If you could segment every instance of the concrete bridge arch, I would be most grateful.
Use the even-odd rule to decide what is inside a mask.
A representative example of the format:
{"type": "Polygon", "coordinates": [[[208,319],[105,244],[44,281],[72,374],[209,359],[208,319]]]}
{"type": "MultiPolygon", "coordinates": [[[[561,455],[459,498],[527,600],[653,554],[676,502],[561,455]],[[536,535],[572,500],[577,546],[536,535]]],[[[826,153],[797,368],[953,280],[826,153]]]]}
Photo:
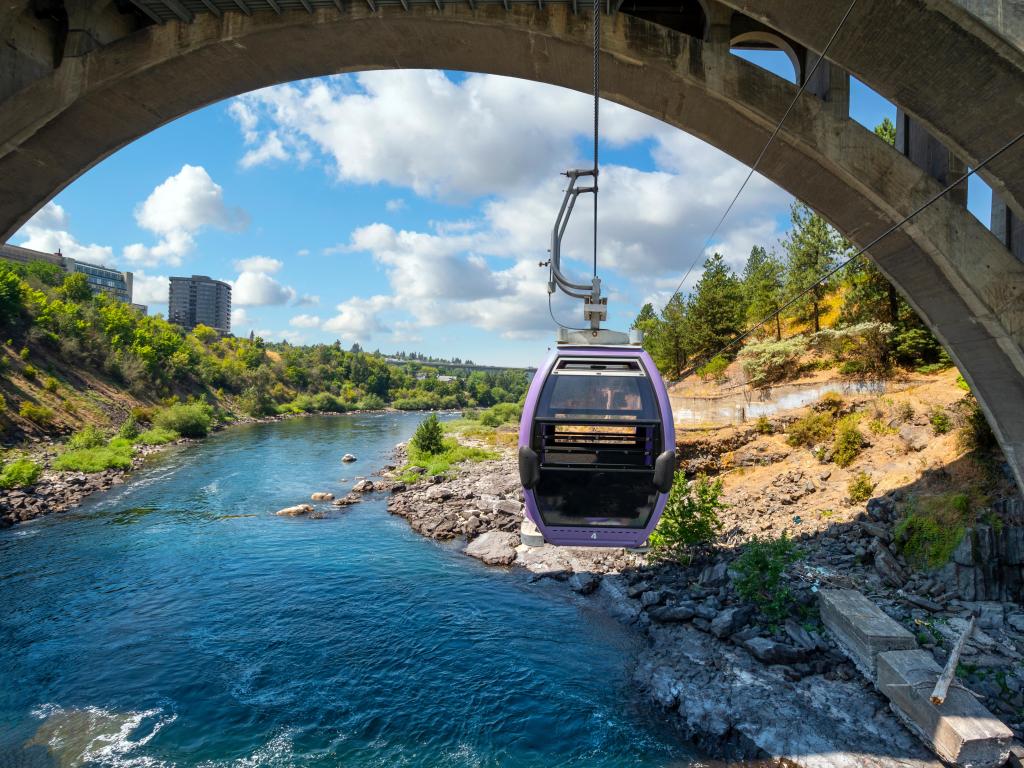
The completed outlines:
{"type": "MultiPolygon", "coordinates": [[[[272,0],[280,12],[252,11],[253,0],[232,0],[239,10],[227,11],[214,0],[201,1],[218,12],[196,12],[177,0],[160,0],[175,18],[122,34],[101,25],[87,38],[67,33],[58,65],[34,73],[18,68],[0,88],[0,231],[6,237],[79,174],[132,140],[199,107],[267,85],[338,72],[392,68],[438,68],[501,74],[588,91],[591,28],[588,16],[575,13],[571,3],[459,4],[322,4],[322,0],[272,0]]],[[[945,344],[977,394],[1023,488],[1024,475],[1024,265],[950,195],[872,251],[872,257],[945,344]]],[[[709,12],[704,40],[624,12],[606,18],[602,62],[603,96],[680,127],[746,163],[752,162],[795,93],[797,87],[729,54],[733,16],[714,5],[709,12]]],[[[868,242],[942,188],[938,180],[849,119],[840,80],[831,64],[821,68],[835,79],[807,88],[759,169],[763,174],[826,216],[855,243],[868,242]]],[[[1024,113],[1024,67],[1019,73],[1020,113],[1024,113]]]]}

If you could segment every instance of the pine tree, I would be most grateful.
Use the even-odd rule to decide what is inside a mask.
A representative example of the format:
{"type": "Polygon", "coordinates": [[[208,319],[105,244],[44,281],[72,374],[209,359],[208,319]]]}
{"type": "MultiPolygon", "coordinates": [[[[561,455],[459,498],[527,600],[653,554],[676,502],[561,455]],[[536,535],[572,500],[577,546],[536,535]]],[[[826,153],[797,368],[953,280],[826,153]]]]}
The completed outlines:
{"type": "Polygon", "coordinates": [[[874,133],[884,140],[891,146],[895,146],[896,136],[896,128],[892,121],[886,116],[882,122],[874,128],[874,133]]]}
{"type": "Polygon", "coordinates": [[[725,262],[723,257],[716,253],[705,261],[703,273],[695,288],[687,307],[688,333],[692,354],[706,358],[717,354],[719,349],[741,332],[746,313],[746,305],[742,283],[725,262]]]}
{"type": "Polygon", "coordinates": [[[785,269],[780,260],[773,254],[769,254],[763,247],[755,246],[751,251],[743,272],[743,284],[747,307],[747,319],[750,324],[760,322],[774,312],[774,321],[775,337],[777,341],[781,340],[781,319],[778,311],[783,302],[785,269]]]}
{"type": "Polygon", "coordinates": [[[799,319],[813,322],[814,333],[820,331],[820,317],[824,300],[836,283],[834,276],[821,282],[817,282],[835,266],[838,256],[849,249],[849,243],[821,217],[804,204],[795,201],[791,209],[792,228],[782,243],[787,255],[786,272],[786,287],[788,295],[792,297],[808,292],[796,305],[799,319]]]}
{"type": "Polygon", "coordinates": [[[648,325],[644,346],[651,355],[659,369],[664,373],[675,376],[686,365],[689,357],[687,310],[685,299],[678,293],[673,295],[662,311],[660,318],[655,318],[655,322],[647,320],[648,325]]]}

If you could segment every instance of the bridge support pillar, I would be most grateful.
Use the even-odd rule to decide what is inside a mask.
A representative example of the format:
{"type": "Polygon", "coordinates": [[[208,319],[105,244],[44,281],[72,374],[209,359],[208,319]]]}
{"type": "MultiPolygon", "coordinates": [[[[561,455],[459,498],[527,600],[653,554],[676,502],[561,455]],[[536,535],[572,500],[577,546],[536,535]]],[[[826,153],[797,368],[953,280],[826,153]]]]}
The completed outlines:
{"type": "Polygon", "coordinates": [[[994,191],[992,197],[991,222],[990,228],[998,238],[1017,259],[1024,262],[1024,220],[1020,219],[1013,211],[994,191]]]}
{"type": "MultiPolygon", "coordinates": [[[[817,64],[817,68],[806,82],[805,91],[816,95],[824,101],[829,111],[837,117],[844,119],[849,117],[850,91],[850,78],[849,73],[830,61],[824,60],[817,64]]],[[[815,53],[808,51],[803,69],[805,73],[810,73],[821,57],[815,53]]]]}
{"type": "MultiPolygon", "coordinates": [[[[923,170],[945,186],[966,172],[966,164],[915,120],[905,113],[902,109],[897,109],[895,148],[923,170]]],[[[958,205],[965,208],[967,203],[967,184],[965,182],[949,192],[947,198],[958,205]]]]}

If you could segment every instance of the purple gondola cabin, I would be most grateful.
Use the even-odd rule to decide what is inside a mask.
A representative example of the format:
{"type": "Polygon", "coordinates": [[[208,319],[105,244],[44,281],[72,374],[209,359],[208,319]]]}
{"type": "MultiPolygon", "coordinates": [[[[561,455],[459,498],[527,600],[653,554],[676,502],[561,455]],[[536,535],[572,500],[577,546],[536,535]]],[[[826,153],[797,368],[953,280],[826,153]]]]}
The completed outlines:
{"type": "Polygon", "coordinates": [[[654,529],[665,506],[675,470],[674,424],[667,391],[650,356],[638,346],[558,346],[538,369],[528,392],[519,431],[519,468],[527,515],[538,527],[548,543],[555,545],[641,547],[654,529]]]}

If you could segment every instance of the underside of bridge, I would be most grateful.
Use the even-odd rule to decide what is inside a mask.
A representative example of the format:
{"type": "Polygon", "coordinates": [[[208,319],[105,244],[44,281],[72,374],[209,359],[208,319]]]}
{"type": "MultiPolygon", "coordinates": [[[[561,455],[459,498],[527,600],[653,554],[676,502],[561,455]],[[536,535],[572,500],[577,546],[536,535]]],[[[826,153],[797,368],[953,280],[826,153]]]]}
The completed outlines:
{"type": "MultiPolygon", "coordinates": [[[[12,0],[0,12],[0,241],[10,237],[32,214],[84,171],[134,139],[203,105],[272,84],[340,72],[392,68],[440,68],[514,76],[587,91],[590,87],[590,4],[547,0],[188,0],[12,0]]],[[[1024,124],[1024,13],[1016,0],[860,0],[759,166],[761,173],[823,214],[854,243],[867,244],[1019,132],[1024,124]],[[851,73],[900,107],[896,151],[849,118],[849,84],[851,73]]],[[[732,47],[778,48],[788,54],[802,83],[849,4],[816,0],[611,0],[604,5],[601,95],[666,121],[750,164],[796,94],[796,86],[730,54],[732,47]]],[[[968,379],[1024,489],[1024,148],[1023,141],[981,172],[993,189],[993,233],[965,211],[966,189],[955,189],[871,251],[871,257],[939,337],[968,379]]]]}

